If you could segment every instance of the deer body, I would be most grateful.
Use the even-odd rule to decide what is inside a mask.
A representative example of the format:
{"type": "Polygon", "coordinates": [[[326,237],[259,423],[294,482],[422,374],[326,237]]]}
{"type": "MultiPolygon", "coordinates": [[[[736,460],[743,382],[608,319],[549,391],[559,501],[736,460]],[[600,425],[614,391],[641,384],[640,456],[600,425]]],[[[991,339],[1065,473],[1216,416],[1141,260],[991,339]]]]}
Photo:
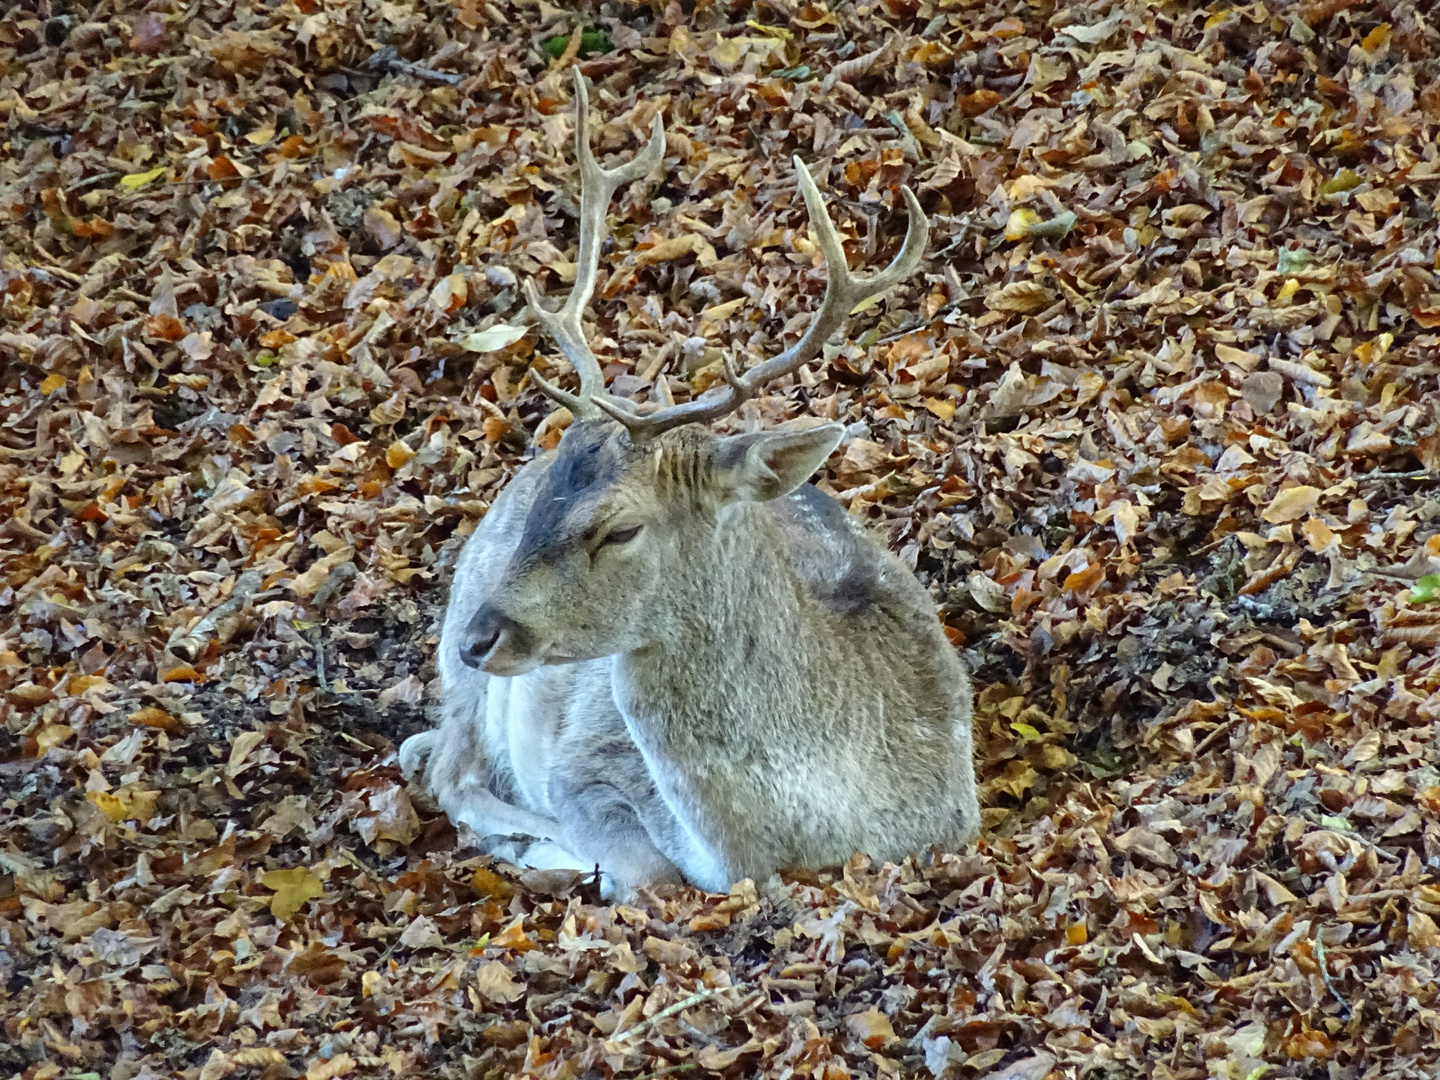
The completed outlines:
{"type": "Polygon", "coordinates": [[[604,206],[616,184],[654,167],[664,146],[658,120],[647,152],[609,173],[595,165],[584,136],[584,84],[577,76],[583,193],[576,287],[561,313],[548,313],[531,290],[530,304],[582,376],[578,396],[536,381],[577,416],[556,449],[517,473],[468,542],[458,563],[438,655],[444,702],[441,728],[406,740],[400,759],[407,776],[419,773],[446,812],[484,836],[521,834],[540,839],[522,857],[533,866],[600,867],[615,889],[683,878],[714,891],[785,868],[834,866],[859,851],[885,859],[973,838],[980,822],[973,777],[970,680],[939,625],[926,589],[834,501],[805,482],[840,442],[840,424],[719,437],[701,422],[729,411],[767,379],[788,373],[813,356],[854,305],[912,272],[926,243],[923,216],[909,191],[910,227],[905,246],[887,271],[866,279],[849,274],[837,234],[803,165],[797,168],[830,274],[821,310],[797,346],[741,376],[726,364],[727,391],[647,414],[608,396],[578,320],[594,284],[604,206]]]}
{"type": "MultiPolygon", "coordinates": [[[[976,832],[968,677],[933,614],[929,597],[901,562],[871,540],[836,502],[809,485],[771,501],[730,503],[676,544],[691,572],[658,579],[646,599],[642,645],[626,652],[496,676],[464,663],[474,612],[505,591],[524,555],[521,532],[537,496],[554,498],[545,481],[557,454],[522,469],[469,540],[459,563],[439,653],[446,714],[440,731],[405,744],[409,770],[428,748],[427,779],[447,812],[483,835],[516,830],[557,840],[577,868],[598,863],[628,885],[605,836],[576,820],[575,792],[634,811],[622,836],[643,851],[631,858],[666,878],[667,864],[693,883],[721,891],[743,876],[765,878],[777,868],[834,865],[858,851],[893,859],[935,843],[962,843],[976,832]]],[[[598,420],[590,441],[623,440],[617,426],[598,420]]]]}

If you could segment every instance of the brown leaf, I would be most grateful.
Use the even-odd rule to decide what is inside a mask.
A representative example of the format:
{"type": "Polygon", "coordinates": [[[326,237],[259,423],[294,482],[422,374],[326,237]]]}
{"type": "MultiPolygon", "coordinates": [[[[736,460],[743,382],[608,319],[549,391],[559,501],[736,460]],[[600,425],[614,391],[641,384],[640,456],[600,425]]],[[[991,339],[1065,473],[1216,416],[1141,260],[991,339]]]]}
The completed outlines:
{"type": "Polygon", "coordinates": [[[1032,314],[1040,311],[1052,304],[1056,296],[1051,290],[1035,281],[1016,281],[987,296],[985,302],[987,307],[996,311],[1032,314]]]}
{"type": "Polygon", "coordinates": [[[1262,517],[1267,523],[1276,524],[1295,520],[1310,512],[1317,504],[1321,495],[1320,489],[1306,485],[1298,485],[1282,490],[1262,512],[1262,517]]]}
{"type": "Polygon", "coordinates": [[[424,915],[420,915],[412,919],[398,939],[401,946],[413,950],[445,947],[434,920],[424,915]]]}
{"type": "Polygon", "coordinates": [[[492,961],[480,967],[476,976],[475,989],[480,996],[497,1004],[507,1004],[519,1000],[526,992],[525,985],[517,982],[509,968],[497,961],[492,961]]]}
{"type": "Polygon", "coordinates": [[[1136,826],[1113,838],[1114,846],[1125,854],[1139,855],[1155,864],[1172,868],[1178,865],[1178,857],[1174,849],[1166,839],[1157,833],[1143,826],[1136,826]]]}

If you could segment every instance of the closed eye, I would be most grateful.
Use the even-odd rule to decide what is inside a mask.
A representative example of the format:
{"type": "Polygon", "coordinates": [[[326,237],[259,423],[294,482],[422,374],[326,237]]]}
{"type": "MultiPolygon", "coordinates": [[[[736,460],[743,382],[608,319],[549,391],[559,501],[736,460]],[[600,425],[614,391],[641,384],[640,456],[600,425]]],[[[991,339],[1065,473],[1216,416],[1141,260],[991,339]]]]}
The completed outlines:
{"type": "Polygon", "coordinates": [[[610,530],[601,541],[601,546],[625,544],[632,540],[641,532],[642,526],[637,525],[610,530]]]}

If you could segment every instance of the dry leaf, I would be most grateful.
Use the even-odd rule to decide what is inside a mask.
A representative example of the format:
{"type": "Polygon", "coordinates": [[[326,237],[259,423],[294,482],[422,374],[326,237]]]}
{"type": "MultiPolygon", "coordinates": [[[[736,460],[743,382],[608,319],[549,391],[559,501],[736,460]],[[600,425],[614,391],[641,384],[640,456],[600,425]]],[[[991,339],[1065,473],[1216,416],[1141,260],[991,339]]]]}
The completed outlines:
{"type": "Polygon", "coordinates": [[[1262,512],[1261,516],[1267,523],[1276,524],[1295,520],[1309,513],[1318,504],[1321,494],[1320,489],[1306,485],[1299,485],[1282,490],[1262,512]]]}
{"type": "Polygon", "coordinates": [[[476,975],[475,989],[482,998],[497,1004],[507,1004],[518,1000],[525,992],[524,985],[516,981],[509,968],[497,961],[492,961],[481,966],[476,975]]]}
{"type": "Polygon", "coordinates": [[[313,871],[304,867],[267,871],[261,878],[261,884],[274,891],[270,904],[270,910],[276,919],[282,922],[288,921],[293,916],[309,901],[322,897],[324,893],[324,883],[313,871]]]}

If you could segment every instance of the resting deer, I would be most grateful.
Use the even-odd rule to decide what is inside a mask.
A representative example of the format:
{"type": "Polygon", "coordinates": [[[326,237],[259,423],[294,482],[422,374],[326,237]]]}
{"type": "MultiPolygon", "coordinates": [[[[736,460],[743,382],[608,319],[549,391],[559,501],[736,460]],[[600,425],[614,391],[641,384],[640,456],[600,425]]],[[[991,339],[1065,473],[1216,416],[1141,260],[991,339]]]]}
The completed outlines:
{"type": "Polygon", "coordinates": [[[894,860],[933,844],[960,845],[976,834],[979,818],[973,777],[970,682],[918,580],[829,497],[805,483],[840,443],[840,424],[718,437],[709,424],[816,356],[856,305],[914,274],[922,258],[929,227],[914,194],[904,189],[910,222],[904,245],[888,268],[872,276],[853,275],[819,192],[798,156],[794,168],[828,270],[824,299],[806,332],[791,348],[741,374],[726,362],[725,384],[693,400],[648,412],[608,393],[581,324],[593,291],[607,205],[617,187],[652,172],[666,147],[658,116],[648,146],[626,165],[602,170],[589,150],[585,82],[577,76],[576,140],[582,179],[579,248],[574,288],[560,312],[548,312],[527,282],[528,304],[579,375],[578,392],[568,394],[535,375],[536,384],[575,415],[557,448],[526,465],[496,500],[459,557],[440,645],[441,727],[407,740],[400,753],[406,775],[419,775],[449,817],[485,836],[519,834],[544,839],[524,854],[530,865],[599,866],[612,891],[683,880],[721,892],[743,877],[765,880],[778,869],[835,866],[857,852],[894,860]]]}

